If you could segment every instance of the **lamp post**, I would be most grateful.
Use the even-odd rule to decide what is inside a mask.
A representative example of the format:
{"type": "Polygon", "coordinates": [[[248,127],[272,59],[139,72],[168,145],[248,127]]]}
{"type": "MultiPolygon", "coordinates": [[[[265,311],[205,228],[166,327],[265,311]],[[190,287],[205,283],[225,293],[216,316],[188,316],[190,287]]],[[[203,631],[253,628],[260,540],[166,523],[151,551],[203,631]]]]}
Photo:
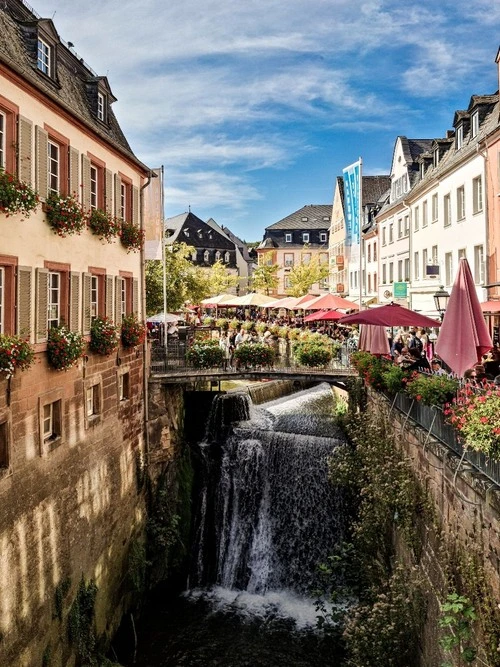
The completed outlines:
{"type": "Polygon", "coordinates": [[[444,286],[440,286],[439,290],[436,291],[433,296],[435,304],[436,310],[438,311],[441,321],[443,321],[444,315],[447,308],[448,302],[450,298],[450,294],[445,290],[444,291],[444,286]]]}

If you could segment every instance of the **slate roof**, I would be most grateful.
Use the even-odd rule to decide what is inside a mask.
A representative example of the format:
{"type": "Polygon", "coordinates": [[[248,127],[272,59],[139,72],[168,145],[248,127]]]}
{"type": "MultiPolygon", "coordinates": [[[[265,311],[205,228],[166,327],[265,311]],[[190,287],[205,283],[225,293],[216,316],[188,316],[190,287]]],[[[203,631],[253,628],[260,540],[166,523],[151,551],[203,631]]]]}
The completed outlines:
{"type": "Polygon", "coordinates": [[[221,233],[194,214],[190,211],[185,213],[166,219],[164,223],[166,232],[166,242],[169,244],[179,243],[183,242],[190,246],[197,248],[235,251],[235,245],[225,234],[221,233]]]}
{"type": "Polygon", "coordinates": [[[380,175],[376,176],[362,176],[362,199],[363,207],[372,204],[377,204],[381,198],[391,187],[391,179],[390,175],[380,175]]]}
{"type": "Polygon", "coordinates": [[[329,229],[331,220],[332,204],[318,205],[311,205],[305,206],[279,221],[265,228],[266,230],[288,230],[329,229]]]}
{"type": "Polygon", "coordinates": [[[107,124],[100,122],[92,112],[87,92],[87,85],[104,78],[110,101],[115,101],[105,77],[98,77],[62,40],[57,45],[57,81],[52,80],[37,69],[36,63],[30,54],[27,44],[26,31],[35,27],[39,23],[50,26],[53,33],[58,35],[50,19],[42,19],[20,0],[4,0],[0,7],[0,63],[4,64],[81,122],[131,160],[144,171],[149,171],[148,167],[138,160],[129,145],[110,106],[108,109],[107,124]]]}
{"type": "Polygon", "coordinates": [[[407,163],[414,163],[422,152],[428,151],[431,147],[434,140],[432,139],[409,139],[404,136],[400,136],[401,140],[404,156],[407,163]]]}

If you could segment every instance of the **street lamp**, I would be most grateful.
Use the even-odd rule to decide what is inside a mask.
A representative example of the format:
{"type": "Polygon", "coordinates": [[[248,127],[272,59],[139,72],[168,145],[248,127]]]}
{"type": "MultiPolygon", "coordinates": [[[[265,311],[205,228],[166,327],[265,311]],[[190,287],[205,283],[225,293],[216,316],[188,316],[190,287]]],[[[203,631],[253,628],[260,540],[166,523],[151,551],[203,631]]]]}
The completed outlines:
{"type": "Polygon", "coordinates": [[[450,298],[450,294],[445,290],[444,291],[444,286],[440,286],[439,290],[435,292],[433,296],[435,304],[436,309],[440,316],[441,321],[443,321],[444,315],[447,308],[448,302],[450,298]]]}

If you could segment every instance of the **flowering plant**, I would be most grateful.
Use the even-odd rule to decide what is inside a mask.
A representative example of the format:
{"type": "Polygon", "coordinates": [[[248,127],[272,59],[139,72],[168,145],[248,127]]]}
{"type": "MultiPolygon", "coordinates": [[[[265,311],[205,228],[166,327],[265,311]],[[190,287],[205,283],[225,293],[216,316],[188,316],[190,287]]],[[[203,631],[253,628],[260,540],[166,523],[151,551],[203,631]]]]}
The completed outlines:
{"type": "Polygon", "coordinates": [[[293,344],[293,354],[298,363],[309,367],[324,366],[331,361],[332,357],[331,347],[326,345],[319,341],[311,340],[305,340],[303,341],[298,341],[293,344]]]}
{"type": "Polygon", "coordinates": [[[223,331],[227,331],[229,327],[229,320],[226,318],[218,318],[215,322],[215,326],[223,331]]]}
{"type": "Polygon", "coordinates": [[[388,364],[387,360],[383,359],[365,351],[357,351],[352,353],[350,357],[351,363],[368,385],[381,392],[386,388],[383,373],[387,370],[388,364]]]}
{"type": "Polygon", "coordinates": [[[146,335],[146,328],[144,324],[140,322],[135,314],[132,314],[125,317],[122,322],[121,329],[121,341],[125,347],[133,347],[141,344],[144,342],[146,335]]]}
{"type": "Polygon", "coordinates": [[[0,372],[3,372],[7,378],[11,378],[14,374],[16,369],[25,370],[29,368],[34,363],[35,355],[34,349],[29,342],[17,336],[13,336],[0,334],[0,372]]]}
{"type": "Polygon", "coordinates": [[[18,213],[21,213],[27,217],[36,209],[39,203],[39,195],[27,184],[18,180],[15,176],[1,169],[0,170],[0,213],[4,213],[8,216],[18,213]]]}
{"type": "Polygon", "coordinates": [[[412,375],[406,385],[406,391],[409,396],[427,405],[441,405],[452,399],[458,389],[459,385],[457,380],[446,376],[417,373],[412,375]]]}
{"type": "Polygon", "coordinates": [[[465,386],[458,393],[455,399],[445,407],[444,413],[450,422],[457,430],[460,437],[468,448],[482,452],[496,459],[500,459],[500,389],[495,387],[483,390],[473,389],[469,386],[465,386]]]}
{"type": "Polygon", "coordinates": [[[97,317],[91,322],[90,338],[90,342],[89,346],[90,350],[102,355],[109,355],[118,347],[118,328],[108,317],[97,317]]]}
{"type": "Polygon", "coordinates": [[[121,220],[121,227],[120,236],[122,245],[127,249],[127,252],[134,251],[140,251],[144,244],[144,231],[140,229],[137,225],[129,221],[121,220]]]}
{"type": "Polygon", "coordinates": [[[234,353],[234,358],[238,361],[240,365],[246,366],[267,366],[271,365],[274,359],[274,353],[271,347],[267,345],[259,343],[241,343],[236,349],[234,353]]]}
{"type": "Polygon", "coordinates": [[[86,221],[86,216],[80,204],[75,197],[70,195],[66,196],[52,193],[47,197],[45,208],[48,224],[56,234],[62,237],[75,234],[80,234],[85,227],[86,221]]]}
{"type": "Polygon", "coordinates": [[[120,221],[107,212],[99,209],[93,209],[90,213],[88,219],[88,224],[92,232],[102,240],[110,242],[120,233],[121,225],[120,221]]]}
{"type": "Polygon", "coordinates": [[[211,339],[199,339],[188,350],[186,355],[187,361],[196,368],[208,368],[222,366],[224,361],[224,351],[220,346],[217,340],[211,339]]]}
{"type": "Polygon", "coordinates": [[[85,341],[83,337],[80,333],[68,330],[64,325],[56,327],[51,327],[48,333],[47,348],[47,353],[49,364],[54,368],[58,370],[67,370],[71,367],[76,364],[83,354],[85,349],[85,341]]]}

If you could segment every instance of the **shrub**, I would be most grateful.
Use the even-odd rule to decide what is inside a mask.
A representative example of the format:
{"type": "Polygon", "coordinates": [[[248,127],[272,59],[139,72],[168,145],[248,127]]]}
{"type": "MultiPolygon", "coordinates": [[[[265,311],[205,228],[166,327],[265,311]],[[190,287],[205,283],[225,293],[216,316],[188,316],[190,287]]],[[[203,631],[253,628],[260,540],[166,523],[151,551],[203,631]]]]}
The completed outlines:
{"type": "Polygon", "coordinates": [[[481,391],[475,391],[468,386],[464,386],[458,393],[451,403],[446,406],[444,412],[450,423],[457,429],[460,438],[467,448],[481,452],[497,460],[500,459],[500,389],[495,388],[481,391]]]}
{"type": "Polygon", "coordinates": [[[267,345],[260,343],[243,343],[237,347],[234,353],[234,358],[239,362],[240,366],[250,367],[261,366],[268,366],[272,364],[274,359],[274,352],[272,348],[267,345]]]}
{"type": "Polygon", "coordinates": [[[294,343],[292,350],[294,357],[299,364],[311,367],[324,366],[332,360],[332,350],[330,346],[328,346],[321,342],[312,340],[301,340],[294,343]]]}
{"type": "Polygon", "coordinates": [[[249,320],[246,321],[242,323],[241,328],[245,331],[249,332],[254,330],[255,325],[253,321],[249,320]]]}
{"type": "Polygon", "coordinates": [[[224,362],[224,351],[219,345],[217,340],[208,339],[204,340],[196,341],[189,349],[186,355],[187,361],[196,368],[209,368],[222,366],[224,362]]]}
{"type": "Polygon", "coordinates": [[[235,318],[233,318],[233,319],[229,321],[229,329],[235,331],[233,330],[237,330],[240,326],[241,324],[239,320],[235,318]]]}
{"type": "Polygon", "coordinates": [[[403,390],[406,386],[407,373],[402,368],[395,364],[388,365],[382,373],[382,378],[384,386],[388,393],[394,395],[403,390]]]}
{"type": "Polygon", "coordinates": [[[214,318],[209,316],[207,316],[203,318],[202,323],[205,326],[212,326],[214,323],[214,318]]]}
{"type": "Polygon", "coordinates": [[[288,340],[289,328],[286,326],[281,326],[278,331],[278,337],[286,340],[287,338],[288,340]]]}
{"type": "Polygon", "coordinates": [[[229,320],[226,318],[218,318],[215,322],[215,326],[223,331],[227,331],[229,326],[229,320]]]}
{"type": "Polygon", "coordinates": [[[138,320],[137,315],[132,314],[125,317],[122,322],[121,329],[121,338],[122,344],[126,347],[133,347],[142,344],[146,337],[146,328],[144,324],[138,320]]]}
{"type": "Polygon", "coordinates": [[[118,347],[118,327],[107,317],[97,317],[91,322],[90,339],[89,347],[91,351],[105,356],[110,354],[118,347]]]}
{"type": "Polygon", "coordinates": [[[102,240],[111,241],[117,236],[119,235],[121,227],[121,221],[118,220],[113,216],[105,211],[98,209],[93,209],[90,213],[88,220],[88,224],[92,232],[102,240]]]}
{"type": "Polygon", "coordinates": [[[46,200],[45,209],[48,224],[56,234],[62,237],[81,233],[85,227],[86,221],[86,216],[82,207],[75,197],[69,195],[67,196],[51,193],[46,200]]]}
{"type": "Polygon", "coordinates": [[[268,328],[268,324],[264,322],[257,322],[255,326],[256,331],[261,335],[263,335],[268,328]]]}
{"type": "Polygon", "coordinates": [[[29,185],[19,180],[13,175],[0,168],[0,213],[5,213],[7,217],[19,213],[23,214],[27,218],[36,209],[39,203],[39,196],[29,185]]]}
{"type": "Polygon", "coordinates": [[[122,244],[127,250],[127,252],[134,251],[139,251],[143,248],[144,242],[144,231],[132,222],[123,220],[121,222],[120,239],[122,244]]]}
{"type": "Polygon", "coordinates": [[[29,342],[18,336],[12,335],[0,334],[0,372],[4,373],[7,378],[12,377],[17,369],[24,370],[28,369],[34,362],[35,358],[34,349],[29,342]]]}
{"type": "Polygon", "coordinates": [[[57,370],[67,370],[76,364],[85,352],[85,341],[83,336],[78,332],[70,331],[63,325],[51,328],[48,333],[47,346],[48,363],[57,370]]]}
{"type": "Polygon", "coordinates": [[[301,330],[297,328],[291,328],[289,329],[288,338],[291,340],[298,340],[300,336],[301,330]]]}
{"type": "Polygon", "coordinates": [[[444,376],[432,375],[418,373],[412,375],[406,385],[406,391],[409,396],[421,402],[426,405],[441,405],[452,399],[458,388],[458,380],[444,376]]]}

